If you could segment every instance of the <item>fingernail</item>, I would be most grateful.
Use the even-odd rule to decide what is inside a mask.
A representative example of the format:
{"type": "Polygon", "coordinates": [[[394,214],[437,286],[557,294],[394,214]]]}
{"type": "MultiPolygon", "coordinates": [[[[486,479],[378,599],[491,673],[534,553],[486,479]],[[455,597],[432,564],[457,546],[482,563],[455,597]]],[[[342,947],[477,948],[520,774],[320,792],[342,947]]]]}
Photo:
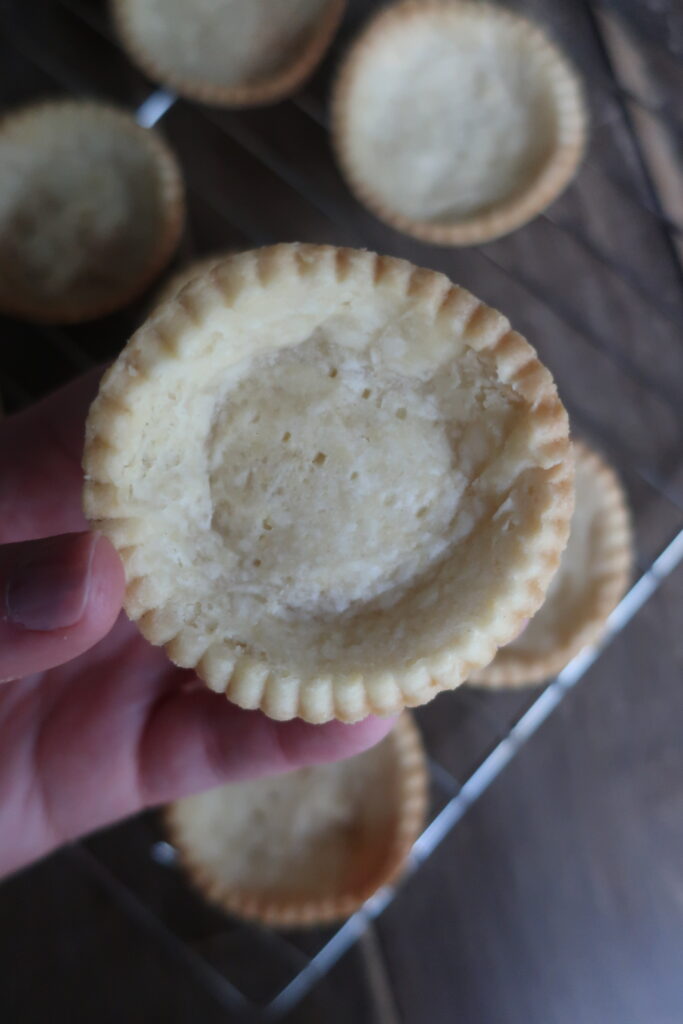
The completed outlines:
{"type": "Polygon", "coordinates": [[[6,579],[5,601],[7,621],[30,630],[49,631],[71,627],[80,622],[86,607],[91,583],[93,555],[98,537],[89,533],[63,535],[20,544],[16,560],[9,569],[6,579]]]}

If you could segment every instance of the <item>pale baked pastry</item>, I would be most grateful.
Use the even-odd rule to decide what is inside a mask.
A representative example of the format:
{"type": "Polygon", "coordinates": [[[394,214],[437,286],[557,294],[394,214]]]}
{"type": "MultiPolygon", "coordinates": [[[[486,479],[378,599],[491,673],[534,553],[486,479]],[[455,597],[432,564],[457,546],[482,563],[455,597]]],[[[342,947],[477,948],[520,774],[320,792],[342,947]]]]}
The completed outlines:
{"type": "Polygon", "coordinates": [[[549,373],[506,319],[440,274],[363,251],[290,243],[235,255],[191,283],[142,326],[107,373],[88,417],[84,458],[86,515],[119,548],[127,574],[126,609],[147,638],[242,707],[263,709],[271,718],[351,721],[427,702],[440,690],[456,686],[492,657],[539,607],[567,539],[573,494],[567,418],[549,373]]]}
{"type": "Polygon", "coordinates": [[[250,106],[276,102],[293,93],[313,71],[333,38],[345,8],[344,0],[178,0],[112,0],[114,17],[124,45],[133,59],[147,74],[184,96],[220,106],[250,106]]]}
{"type": "Polygon", "coordinates": [[[97,103],[56,99],[10,112],[0,123],[0,311],[19,317],[41,322],[76,322],[95,318],[119,308],[142,292],[169,260],[181,233],[184,214],[182,179],[174,157],[158,135],[137,125],[127,113],[97,103]]]}
{"type": "Polygon", "coordinates": [[[277,927],[318,925],[349,916],[382,886],[395,881],[406,866],[407,857],[424,823],[427,800],[427,776],[425,758],[418,731],[406,712],[386,738],[374,748],[345,761],[300,769],[286,774],[230,784],[177,802],[166,809],[165,820],[170,836],[192,881],[208,899],[232,913],[277,927]]]}
{"type": "Polygon", "coordinates": [[[209,271],[228,256],[232,254],[238,250],[226,250],[221,253],[215,253],[193,260],[172,274],[160,287],[154,301],[154,309],[176,296],[183,287],[199,276],[209,271]]]}
{"type": "Polygon", "coordinates": [[[612,611],[626,591],[632,571],[633,549],[629,514],[626,497],[614,471],[598,454],[580,442],[574,442],[576,499],[569,540],[543,605],[517,639],[501,649],[489,665],[475,673],[469,682],[473,685],[494,687],[519,686],[541,682],[558,673],[580,650],[598,640],[612,611]]]}
{"type": "Polygon", "coordinates": [[[578,80],[566,59],[535,25],[494,5],[443,0],[407,1],[380,12],[352,46],[338,77],[333,98],[333,137],[343,171],[356,194],[375,214],[398,229],[433,244],[473,245],[504,234],[527,222],[557,197],[573,176],[583,152],[587,117],[578,80]]]}

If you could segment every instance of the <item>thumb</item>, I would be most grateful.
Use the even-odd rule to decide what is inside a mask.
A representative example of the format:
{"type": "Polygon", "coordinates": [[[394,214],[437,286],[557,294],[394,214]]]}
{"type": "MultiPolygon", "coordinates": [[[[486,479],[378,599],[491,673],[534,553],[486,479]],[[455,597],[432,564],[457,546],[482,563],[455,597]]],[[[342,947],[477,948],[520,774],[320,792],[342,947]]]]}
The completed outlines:
{"type": "Polygon", "coordinates": [[[58,536],[0,546],[0,680],[6,681],[63,664],[90,648],[110,630],[120,611],[124,587],[123,567],[114,549],[106,538],[92,533],[73,533],[58,536]]]}

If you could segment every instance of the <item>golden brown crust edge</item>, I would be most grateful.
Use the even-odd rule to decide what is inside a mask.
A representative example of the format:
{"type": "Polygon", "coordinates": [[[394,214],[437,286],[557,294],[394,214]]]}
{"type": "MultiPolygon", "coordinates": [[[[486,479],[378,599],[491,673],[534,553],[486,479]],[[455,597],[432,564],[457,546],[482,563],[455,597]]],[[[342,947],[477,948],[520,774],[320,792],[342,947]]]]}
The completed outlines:
{"type": "Polygon", "coordinates": [[[604,631],[608,618],[627,590],[633,569],[633,541],[630,515],[624,491],[614,470],[594,451],[581,442],[573,441],[576,459],[581,459],[590,470],[602,494],[600,543],[601,551],[598,585],[580,627],[566,632],[564,640],[548,654],[517,651],[512,646],[501,648],[492,662],[472,675],[466,684],[479,689],[520,688],[541,683],[559,673],[570,660],[584,648],[598,641],[604,631]]]}
{"type": "Polygon", "coordinates": [[[162,206],[165,212],[164,226],[158,237],[155,253],[144,273],[127,288],[112,296],[111,301],[94,303],[54,302],[48,307],[36,308],[6,300],[2,301],[2,313],[38,323],[58,323],[63,324],[80,323],[99,318],[122,308],[142,294],[170,260],[179,242],[185,219],[184,187],[182,173],[174,155],[160,135],[137,124],[127,111],[108,104],[86,100],[48,99],[7,112],[0,120],[0,133],[8,122],[17,119],[31,119],[53,108],[72,109],[75,116],[96,115],[97,121],[112,120],[150,150],[158,165],[160,173],[162,206]]]}
{"type": "Polygon", "coordinates": [[[429,244],[454,247],[477,245],[499,238],[526,224],[555,200],[573,178],[584,155],[588,131],[588,115],[580,80],[564,54],[531,21],[491,4],[440,0],[403,0],[377,13],[351,46],[338,72],[332,91],[331,130],[333,145],[340,165],[349,186],[360,202],[381,220],[395,229],[429,244]],[[387,27],[396,22],[457,10],[458,6],[471,8],[490,17],[525,26],[529,36],[551,65],[563,92],[565,138],[543,171],[523,194],[506,201],[485,212],[450,224],[414,219],[394,210],[384,202],[382,195],[368,186],[356,171],[346,142],[349,132],[347,113],[349,90],[358,65],[366,58],[387,27]]]}
{"type": "Polygon", "coordinates": [[[163,811],[163,821],[171,842],[178,852],[180,862],[193,884],[207,899],[229,913],[273,927],[287,928],[310,927],[331,923],[349,916],[358,909],[382,886],[395,883],[406,869],[412,847],[424,825],[428,801],[428,775],[425,754],[419,731],[410,713],[404,712],[387,739],[393,744],[399,781],[398,806],[393,838],[385,860],[377,874],[364,885],[345,894],[311,898],[271,899],[244,891],[227,888],[201,865],[184,842],[175,804],[171,804],[163,811]]]}
{"type": "Polygon", "coordinates": [[[331,43],[343,17],[347,0],[330,0],[305,47],[288,67],[261,82],[230,87],[192,80],[168,71],[151,56],[140,42],[131,26],[128,11],[132,0],[111,0],[112,15],[117,32],[124,48],[133,62],[149,77],[183,96],[207,105],[230,108],[240,108],[273,104],[293,94],[315,70],[331,43]]]}
{"type": "Polygon", "coordinates": [[[510,641],[538,609],[566,544],[573,507],[573,462],[570,456],[567,416],[548,370],[540,364],[532,347],[517,332],[510,330],[508,320],[439,273],[415,267],[405,261],[361,251],[325,246],[284,244],[233,256],[187,287],[166,308],[168,317],[154,316],[137,332],[116,364],[106,373],[86,424],[84,510],[93,527],[105,533],[118,549],[128,573],[125,609],[151,643],[164,645],[170,659],[183,667],[192,668],[212,688],[244,708],[259,708],[272,718],[285,720],[295,717],[317,724],[333,718],[352,723],[372,713],[386,715],[428,702],[441,690],[454,688],[494,656],[497,649],[510,641]],[[404,293],[461,332],[468,346],[495,359],[500,381],[513,387],[534,409],[534,441],[539,458],[548,466],[538,499],[540,520],[533,541],[533,558],[528,557],[517,575],[514,594],[508,596],[503,620],[494,606],[477,634],[390,673],[305,679],[264,670],[247,655],[228,659],[216,643],[195,636],[185,625],[170,633],[156,610],[154,578],[136,576],[131,569],[144,524],[131,518],[117,495],[110,469],[121,448],[135,442],[134,433],[126,430],[130,399],[164,360],[177,358],[176,351],[185,323],[195,324],[220,301],[230,301],[247,276],[250,286],[268,288],[268,282],[285,268],[306,276],[332,272],[341,281],[351,274],[368,275],[375,285],[404,293]]]}
{"type": "Polygon", "coordinates": [[[227,257],[241,251],[235,248],[202,256],[192,260],[175,270],[158,288],[150,304],[148,315],[152,315],[154,311],[165,303],[176,297],[180,290],[192,281],[196,277],[208,271],[227,257]]]}

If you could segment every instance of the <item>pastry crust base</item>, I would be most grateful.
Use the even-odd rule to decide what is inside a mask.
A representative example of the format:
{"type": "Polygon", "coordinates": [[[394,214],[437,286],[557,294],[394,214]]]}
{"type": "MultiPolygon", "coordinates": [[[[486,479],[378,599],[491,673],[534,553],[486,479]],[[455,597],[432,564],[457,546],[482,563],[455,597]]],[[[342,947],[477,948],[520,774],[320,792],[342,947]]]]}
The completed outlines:
{"type": "MultiPolygon", "coordinates": [[[[550,375],[527,342],[499,314],[441,275],[396,259],[335,247],[287,244],[235,255],[186,287],[142,326],[104,377],[86,425],[84,510],[93,527],[105,533],[120,552],[127,574],[126,611],[150,642],[163,645],[174,663],[195,669],[210,687],[244,708],[259,708],[274,719],[357,721],[371,713],[386,715],[430,701],[439,691],[459,685],[516,635],[541,604],[566,542],[573,505],[573,463],[570,457],[567,417],[550,375]],[[462,374],[471,366],[487,366],[488,382],[475,408],[482,421],[467,443],[495,444],[464,493],[465,501],[484,501],[482,525],[444,554],[429,554],[430,574],[406,577],[390,604],[369,594],[359,610],[331,612],[316,604],[272,613],[239,591],[233,611],[203,625],[202,596],[210,591],[211,601],[233,600],[229,584],[217,589],[209,575],[189,598],[177,589],[186,573],[202,572],[192,548],[179,553],[186,514],[194,517],[196,543],[221,544],[213,507],[212,529],[193,498],[187,512],[182,460],[190,471],[204,472],[184,427],[181,431],[183,450],[170,439],[164,415],[176,420],[181,411],[174,389],[206,387],[251,356],[254,346],[281,353],[324,320],[347,337],[347,309],[356,317],[367,307],[368,316],[390,317],[378,340],[390,346],[382,360],[409,359],[410,376],[438,356],[462,374]],[[489,404],[500,394],[514,397],[515,420],[496,441],[485,439],[489,404]],[[146,498],[135,497],[136,488],[150,489],[150,472],[162,474],[146,498]],[[244,608],[247,623],[235,633],[235,611],[244,608]],[[397,330],[418,332],[408,343],[395,338],[397,330]],[[261,615],[258,637],[251,638],[253,615],[261,615]],[[170,497],[166,473],[176,474],[170,497]],[[174,522],[162,526],[169,508],[174,522]]],[[[384,510],[381,496],[371,490],[365,499],[356,492],[354,508],[370,532],[375,514],[403,515],[403,508],[384,510]]],[[[363,543],[352,564],[339,563],[342,575],[354,572],[353,587],[364,580],[363,543]]],[[[409,528],[419,542],[426,527],[421,508],[409,528]]],[[[329,557],[338,561],[334,521],[330,518],[329,557]]],[[[289,601],[290,591],[277,585],[268,600],[289,601]]],[[[384,441],[404,426],[399,408],[384,441]]],[[[436,464],[431,480],[450,483],[436,464]]],[[[201,430],[188,407],[187,429],[201,430]]],[[[358,344],[356,321],[345,344],[358,344]]],[[[358,414],[371,412],[370,403],[357,401],[358,414]]],[[[231,529],[239,504],[228,517],[231,529]]]]}
{"type": "Polygon", "coordinates": [[[287,67],[260,81],[231,86],[223,86],[196,78],[191,79],[162,64],[147,48],[136,32],[130,11],[137,0],[112,0],[113,15],[119,36],[130,57],[152,80],[157,81],[180,95],[208,105],[229,108],[240,108],[273,104],[293,94],[313,72],[331,43],[342,19],[347,0],[329,0],[305,46],[287,67]]]}
{"type": "MultiPolygon", "coordinates": [[[[405,869],[412,846],[424,826],[428,799],[428,776],[424,751],[419,732],[409,713],[404,713],[392,731],[381,743],[390,749],[396,782],[392,788],[396,805],[389,834],[378,828],[373,840],[381,845],[380,856],[368,870],[368,845],[350,842],[345,853],[358,857],[358,864],[348,865],[348,885],[344,891],[312,896],[288,893],[286,875],[282,879],[282,892],[268,896],[256,888],[230,886],[219,877],[204,854],[203,839],[191,812],[193,802],[200,798],[190,797],[170,805],[165,809],[164,820],[169,835],[192,882],[207,899],[229,913],[275,927],[286,928],[319,926],[347,917],[361,907],[380,887],[396,882],[405,869]]],[[[203,799],[215,797],[218,814],[225,795],[239,799],[240,782],[213,791],[203,799]]],[[[268,837],[274,849],[279,845],[279,833],[275,830],[268,837]]],[[[368,793],[368,799],[390,799],[389,793],[368,793]]],[[[366,752],[353,759],[360,767],[366,752]]],[[[260,827],[269,830],[267,821],[260,827]]]]}
{"type": "Polygon", "coordinates": [[[15,294],[0,295],[0,306],[3,313],[38,323],[77,323],[98,318],[125,306],[144,291],[169,261],[178,244],[183,227],[185,214],[183,182],[181,172],[174,155],[159,135],[150,129],[141,128],[125,111],[99,103],[74,100],[47,100],[9,113],[0,122],[0,139],[7,130],[19,125],[23,129],[34,129],[39,140],[45,119],[58,116],[64,121],[66,133],[70,122],[80,127],[85,121],[91,123],[93,135],[104,132],[109,127],[130,141],[130,145],[144,148],[156,165],[159,181],[160,205],[163,212],[163,221],[144,271],[115,292],[107,300],[99,299],[87,302],[68,297],[47,299],[39,305],[22,302],[15,294]]]}
{"type": "MultiPolygon", "coordinates": [[[[613,469],[595,452],[582,443],[575,441],[573,445],[577,464],[577,472],[590,481],[600,505],[598,518],[594,523],[589,576],[586,581],[586,592],[579,617],[565,622],[558,631],[557,641],[550,651],[536,651],[518,648],[514,642],[500,649],[490,664],[474,673],[467,683],[473,687],[490,688],[517,688],[540,683],[554,676],[584,648],[596,642],[603,633],[607,619],[628,588],[633,566],[633,546],[629,512],[624,491],[613,469]]],[[[577,504],[575,515],[580,515],[581,505],[577,504]]]]}
{"type": "MultiPolygon", "coordinates": [[[[396,229],[430,244],[449,246],[476,245],[505,235],[527,223],[558,197],[575,174],[585,148],[588,118],[579,79],[566,58],[532,22],[490,4],[437,0],[404,0],[380,12],[361,34],[347,55],[337,77],[332,100],[332,132],[335,149],[346,179],[358,199],[380,219],[396,229]],[[558,139],[550,156],[521,192],[509,198],[500,200],[485,210],[448,221],[409,216],[392,206],[381,188],[367,180],[354,155],[353,87],[359,73],[385,44],[385,34],[405,25],[406,34],[425,20],[458,19],[463,14],[498,23],[510,33],[523,31],[526,44],[536,52],[547,76],[553,82],[556,100],[555,109],[558,139]]],[[[421,89],[417,80],[415,90],[421,89]]]]}

